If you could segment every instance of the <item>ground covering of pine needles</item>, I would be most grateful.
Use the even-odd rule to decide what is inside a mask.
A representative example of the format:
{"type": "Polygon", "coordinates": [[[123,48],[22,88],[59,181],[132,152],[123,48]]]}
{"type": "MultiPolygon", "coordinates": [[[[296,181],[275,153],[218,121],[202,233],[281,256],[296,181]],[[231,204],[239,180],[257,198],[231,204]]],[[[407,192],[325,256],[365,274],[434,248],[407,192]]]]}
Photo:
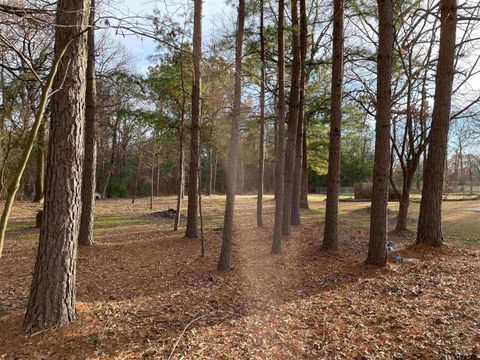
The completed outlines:
{"type": "MultiPolygon", "coordinates": [[[[237,197],[235,239],[233,269],[226,274],[215,271],[220,247],[224,198],[219,196],[204,197],[206,257],[200,257],[200,240],[184,239],[182,231],[172,232],[173,220],[152,216],[152,212],[168,209],[174,205],[174,198],[155,198],[153,211],[148,209],[148,199],[139,199],[133,206],[129,200],[102,200],[97,203],[95,246],[79,249],[77,268],[77,322],[65,327],[25,336],[21,330],[38,240],[38,230],[33,228],[36,205],[20,202],[15,207],[7,236],[4,255],[0,261],[0,359],[287,359],[479,359],[480,353],[480,201],[449,202],[444,204],[444,227],[448,246],[438,250],[411,247],[419,204],[411,204],[410,231],[389,236],[397,245],[385,270],[364,265],[368,239],[369,203],[340,203],[341,249],[337,257],[319,251],[323,228],[324,198],[313,195],[310,200],[311,209],[302,212],[302,226],[294,228],[290,237],[285,239],[281,255],[270,255],[273,206],[272,197],[266,199],[266,227],[257,228],[254,196],[237,197]]],[[[391,228],[399,205],[390,203],[391,228]]]]}

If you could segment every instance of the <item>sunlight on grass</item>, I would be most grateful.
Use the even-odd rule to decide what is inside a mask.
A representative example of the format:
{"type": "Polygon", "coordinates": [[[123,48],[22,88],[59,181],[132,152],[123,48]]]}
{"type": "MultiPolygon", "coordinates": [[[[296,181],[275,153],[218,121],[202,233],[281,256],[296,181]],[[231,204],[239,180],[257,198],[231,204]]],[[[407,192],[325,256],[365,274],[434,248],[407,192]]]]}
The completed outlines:
{"type": "MultiPolygon", "coordinates": [[[[143,231],[158,231],[173,230],[174,219],[165,219],[153,216],[153,213],[173,207],[175,202],[175,197],[165,197],[155,198],[153,211],[149,209],[149,199],[141,198],[134,206],[128,200],[116,199],[99,202],[95,219],[95,234],[100,236],[112,233],[120,234],[132,228],[143,231]]],[[[447,241],[459,241],[466,244],[480,245],[480,213],[471,210],[480,207],[480,201],[445,201],[443,205],[443,230],[447,241]]],[[[340,229],[359,229],[368,231],[370,224],[370,204],[366,202],[354,202],[344,201],[339,204],[339,221],[340,229]]],[[[207,231],[223,229],[225,197],[221,195],[203,196],[203,214],[204,228],[207,231]]],[[[38,237],[38,229],[34,228],[35,224],[34,217],[37,209],[32,207],[31,212],[22,211],[22,220],[11,222],[8,226],[9,236],[21,236],[25,238],[38,237]]],[[[302,220],[303,224],[323,224],[325,215],[325,194],[310,194],[309,199],[310,209],[301,211],[302,220]]],[[[236,213],[248,219],[248,226],[256,226],[256,213],[255,209],[256,195],[237,195],[236,213]]],[[[267,224],[273,220],[275,202],[273,195],[268,194],[264,196],[264,216],[267,224]]],[[[409,211],[408,227],[412,232],[416,231],[418,214],[420,206],[418,202],[412,201],[409,211]]],[[[398,202],[389,202],[389,231],[394,231],[398,207],[398,202]]],[[[184,232],[186,224],[186,211],[187,199],[183,203],[179,233],[184,232]]],[[[414,195],[411,200],[416,200],[420,198],[414,195]]]]}
{"type": "Polygon", "coordinates": [[[33,228],[35,225],[35,221],[31,220],[27,220],[29,221],[21,221],[10,223],[9,223],[7,227],[7,231],[12,231],[29,228],[33,228]]]}

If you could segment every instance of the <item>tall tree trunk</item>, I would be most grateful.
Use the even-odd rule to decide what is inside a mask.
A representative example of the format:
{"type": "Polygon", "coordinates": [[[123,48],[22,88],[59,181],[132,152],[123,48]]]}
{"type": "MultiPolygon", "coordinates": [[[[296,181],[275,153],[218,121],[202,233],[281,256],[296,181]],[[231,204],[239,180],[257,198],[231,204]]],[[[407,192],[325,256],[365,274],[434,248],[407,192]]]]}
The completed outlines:
{"type": "Polygon", "coordinates": [[[257,226],[263,226],[263,203],[265,166],[265,82],[266,78],[265,67],[265,50],[264,27],[264,0],[260,0],[260,54],[261,68],[260,91],[260,123],[259,146],[259,159],[258,168],[257,191],[257,226]]]}
{"type": "Polygon", "coordinates": [[[213,182],[213,150],[210,146],[209,150],[208,157],[209,164],[208,162],[208,172],[207,191],[206,189],[207,196],[210,196],[212,194],[213,182]]]}
{"type": "Polygon", "coordinates": [[[308,198],[308,164],[307,147],[306,124],[306,120],[304,117],[303,124],[303,135],[302,158],[302,165],[301,184],[300,207],[302,209],[309,209],[308,198]]]}
{"type": "Polygon", "coordinates": [[[240,195],[244,194],[245,176],[244,167],[244,163],[243,159],[239,156],[237,158],[237,168],[236,175],[237,173],[236,189],[236,193],[240,195]]]}
{"type": "Polygon", "coordinates": [[[91,0],[90,18],[89,23],[91,27],[88,32],[88,38],[87,42],[88,52],[86,86],[86,96],[85,131],[84,135],[85,147],[82,181],[82,207],[79,237],[79,245],[89,246],[94,244],[93,231],[96,182],[96,133],[95,129],[96,107],[96,85],[95,62],[95,32],[94,28],[95,18],[95,0],[91,0]]]}
{"type": "Polygon", "coordinates": [[[473,165],[471,157],[473,155],[469,154],[468,155],[469,173],[469,174],[470,194],[473,195],[474,191],[473,173],[473,168],[472,170],[473,165]]]}
{"type": "Polygon", "coordinates": [[[280,253],[282,245],[282,231],[283,213],[284,191],[285,149],[285,68],[284,23],[284,17],[285,5],[284,0],[278,0],[278,28],[277,32],[278,54],[277,73],[278,95],[277,106],[276,157],[275,180],[275,213],[273,239],[271,251],[273,254],[280,253]]]}
{"type": "Polygon", "coordinates": [[[182,116],[182,124],[179,129],[179,149],[178,172],[178,181],[176,211],[174,226],[174,231],[178,231],[181,215],[181,207],[184,179],[184,153],[183,144],[184,140],[183,135],[183,114],[182,116]]]}
{"type": "Polygon", "coordinates": [[[142,156],[142,152],[139,152],[139,156],[137,169],[135,178],[134,187],[132,193],[132,204],[134,204],[135,203],[136,195],[138,187],[138,183],[139,179],[141,166],[142,156]]]}
{"type": "Polygon", "coordinates": [[[151,177],[150,196],[150,210],[154,209],[153,208],[154,189],[155,170],[155,161],[156,157],[154,152],[152,155],[151,172],[151,177]]]}
{"type": "Polygon", "coordinates": [[[107,192],[108,186],[110,179],[113,174],[115,165],[116,154],[117,140],[117,134],[118,128],[120,121],[120,117],[117,117],[115,121],[112,136],[112,148],[110,162],[110,167],[106,177],[105,180],[104,186],[102,192],[102,198],[106,198],[107,196],[107,192]]]}
{"type": "Polygon", "coordinates": [[[301,65],[300,76],[300,95],[298,115],[297,134],[295,156],[295,166],[293,180],[293,188],[292,197],[291,216],[290,223],[295,226],[300,225],[301,221],[300,216],[301,188],[302,185],[303,149],[304,113],[305,92],[306,78],[306,63],[307,41],[308,30],[307,27],[306,0],[300,0],[300,51],[301,57],[300,61],[301,65]]]}
{"type": "MultiPolygon", "coordinates": [[[[272,180],[271,187],[273,190],[274,195],[274,199],[276,199],[276,155],[278,151],[278,112],[277,112],[273,122],[274,127],[273,132],[274,137],[273,141],[274,145],[274,150],[275,158],[274,163],[272,169],[272,180]]],[[[276,108],[278,108],[278,101],[279,100],[274,97],[273,101],[275,109],[276,108]]]]}
{"type": "Polygon", "coordinates": [[[51,101],[51,119],[46,178],[44,212],[44,216],[41,228],[37,255],[24,325],[25,332],[30,332],[67,324],[75,320],[75,291],[76,257],[81,208],[81,176],[83,163],[86,77],[87,59],[87,43],[86,34],[77,35],[88,26],[90,7],[90,0],[59,0],[57,6],[55,45],[56,52],[75,37],[65,53],[66,60],[60,66],[54,85],[55,92],[51,101]]]}
{"type": "Polygon", "coordinates": [[[293,61],[291,75],[291,82],[290,97],[288,119],[288,128],[285,161],[285,170],[284,201],[282,229],[283,235],[290,235],[290,219],[292,202],[293,184],[293,179],[295,164],[295,154],[297,134],[298,118],[299,106],[300,84],[301,61],[299,32],[298,9],[298,0],[291,0],[292,32],[292,43],[293,61]]]}
{"type": "MultiPolygon", "coordinates": [[[[204,228],[203,218],[202,201],[202,194],[200,190],[198,193],[199,212],[200,226],[201,246],[201,257],[205,257],[205,247],[204,228]]],[[[201,180],[199,175],[199,184],[201,184],[201,180]]]]}
{"type": "Polygon", "coordinates": [[[36,159],[37,165],[36,172],[37,170],[36,176],[35,195],[34,202],[43,203],[44,199],[44,191],[45,169],[45,146],[46,148],[45,139],[45,126],[46,128],[45,122],[42,121],[38,132],[37,149],[37,154],[36,159]]]}
{"type": "Polygon", "coordinates": [[[464,184],[464,168],[463,151],[463,147],[462,140],[459,139],[459,149],[458,153],[460,166],[460,180],[459,180],[461,192],[464,193],[465,189],[464,184]]]}
{"type": "Polygon", "coordinates": [[[344,36],[344,0],[334,0],[334,7],[333,44],[333,60],[332,69],[331,92],[330,126],[329,143],[328,176],[324,236],[322,246],[323,250],[334,253],[338,252],[338,209],[340,174],[340,154],[341,132],[343,89],[343,58],[344,36]]]}
{"type": "Polygon", "coordinates": [[[430,140],[424,171],[424,182],[420,210],[416,243],[432,246],[442,246],[444,241],[442,233],[441,220],[441,213],[445,160],[447,155],[448,136],[450,117],[452,90],[454,74],[454,68],[457,15],[457,0],[441,0],[441,23],[439,57],[437,65],[436,82],[430,140]]]}
{"type": "Polygon", "coordinates": [[[392,66],[393,31],[393,5],[392,0],[377,0],[378,5],[379,25],[379,42],[377,60],[377,97],[376,120],[376,135],[371,211],[370,236],[366,263],[378,266],[385,266],[387,262],[387,252],[386,248],[387,234],[387,215],[390,167],[390,133],[391,111],[391,88],[392,66]]]}
{"type": "Polygon", "coordinates": [[[201,43],[202,37],[202,0],[194,0],[194,20],[193,43],[193,75],[192,98],[192,114],[190,134],[191,134],[190,145],[189,179],[188,192],[188,199],[187,222],[185,238],[198,238],[198,178],[200,151],[200,109],[201,73],[200,66],[202,54],[202,47],[201,43]]]}
{"type": "Polygon", "coordinates": [[[238,15],[236,37],[235,64],[234,101],[233,106],[230,141],[228,153],[227,176],[226,202],[222,240],[222,246],[217,268],[220,271],[227,271],[230,267],[232,248],[234,221],[235,195],[236,189],[236,169],[238,161],[241,113],[242,72],[242,59],[244,32],[245,12],[245,0],[239,0],[238,9],[238,15]]]}
{"type": "Polygon", "coordinates": [[[217,158],[217,152],[215,149],[214,154],[214,164],[213,171],[212,188],[212,194],[216,194],[217,174],[217,163],[218,165],[217,158]]]}
{"type": "Polygon", "coordinates": [[[156,182],[155,189],[155,196],[159,197],[160,195],[160,184],[161,166],[161,161],[162,160],[158,159],[157,168],[156,182]]]}

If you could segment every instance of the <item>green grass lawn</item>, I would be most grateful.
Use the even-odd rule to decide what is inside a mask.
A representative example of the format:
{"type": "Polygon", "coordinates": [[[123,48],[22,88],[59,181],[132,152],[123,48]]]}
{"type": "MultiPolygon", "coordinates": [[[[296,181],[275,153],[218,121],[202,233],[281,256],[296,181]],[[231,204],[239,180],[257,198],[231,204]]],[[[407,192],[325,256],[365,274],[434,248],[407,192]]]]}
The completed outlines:
{"type": "MultiPolygon", "coordinates": [[[[95,232],[99,234],[128,232],[132,228],[167,230],[173,228],[173,219],[164,219],[152,216],[153,212],[165,210],[172,205],[173,197],[158,198],[159,203],[152,211],[145,206],[138,205],[128,208],[130,200],[115,200],[113,205],[108,205],[111,212],[102,211],[102,207],[95,218],[95,232]],[[127,208],[128,211],[115,211],[116,206],[127,208]]],[[[476,212],[471,209],[480,207],[480,201],[449,201],[443,203],[443,228],[446,241],[458,241],[462,243],[480,245],[480,212],[476,212]]],[[[368,202],[347,202],[340,202],[339,209],[340,230],[354,228],[365,230],[369,230],[370,211],[368,202]]],[[[224,205],[224,196],[219,196],[203,197],[203,216],[205,229],[216,229],[223,227],[224,205]]],[[[322,228],[325,214],[325,194],[312,194],[309,196],[310,210],[302,210],[302,218],[305,223],[320,223],[322,228]]],[[[39,230],[35,229],[34,212],[31,216],[9,222],[8,231],[11,237],[36,237],[39,230]]],[[[237,211],[248,206],[249,212],[245,216],[251,217],[254,224],[256,195],[237,196],[237,211]]],[[[415,232],[419,208],[418,202],[412,202],[409,215],[409,229],[415,232]]],[[[389,231],[394,230],[398,206],[398,202],[389,202],[389,231]]],[[[268,216],[273,214],[275,201],[272,195],[265,195],[264,214],[268,216]]],[[[181,229],[185,228],[186,202],[184,200],[181,222],[181,229]]],[[[413,196],[413,200],[418,199],[413,196]]],[[[104,206],[101,202],[100,206],[104,206]]]]}

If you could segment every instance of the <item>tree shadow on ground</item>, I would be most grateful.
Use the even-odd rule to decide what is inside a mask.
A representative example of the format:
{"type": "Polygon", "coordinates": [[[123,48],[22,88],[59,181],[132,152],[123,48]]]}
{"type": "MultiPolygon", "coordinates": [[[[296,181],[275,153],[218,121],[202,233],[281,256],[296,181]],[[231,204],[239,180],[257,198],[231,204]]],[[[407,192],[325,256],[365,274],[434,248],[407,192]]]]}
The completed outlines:
{"type": "MultiPolygon", "coordinates": [[[[221,241],[221,232],[210,230],[206,231],[206,258],[199,257],[200,244],[198,239],[185,239],[182,231],[161,230],[147,225],[132,226],[128,231],[103,233],[97,237],[97,246],[79,249],[78,259],[77,293],[79,320],[70,326],[29,337],[22,335],[20,326],[31,277],[19,278],[17,284],[8,288],[15,292],[6,296],[13,303],[0,321],[0,326],[9,332],[0,331],[0,348],[13,349],[15,356],[31,357],[35,354],[50,358],[122,357],[122,351],[132,357],[144,355],[165,358],[188,323],[196,319],[188,328],[188,333],[179,344],[179,352],[188,351],[189,334],[213,332],[235,334],[247,322],[277,321],[288,318],[294,309],[315,306],[313,313],[323,307],[317,304],[319,298],[328,305],[332,298],[348,304],[352,284],[366,292],[363,285],[378,280],[373,296],[390,292],[395,294],[410,291],[398,285],[381,285],[385,277],[397,278],[399,270],[373,268],[363,264],[366,253],[368,234],[364,227],[342,229],[340,256],[334,256],[319,251],[321,222],[307,216],[306,225],[294,228],[291,236],[284,239],[282,254],[270,255],[272,218],[267,218],[266,227],[256,228],[254,215],[246,216],[242,213],[237,224],[232,271],[225,273],[215,272],[221,241]]],[[[11,258],[11,270],[31,268],[34,256],[31,243],[29,249],[25,244],[23,257],[27,258],[27,264],[15,264],[11,258]]],[[[397,234],[394,239],[404,245],[412,240],[397,234]]],[[[253,356],[251,350],[244,350],[247,358],[253,356]]],[[[353,216],[362,216],[369,216],[362,213],[353,216]]]]}

